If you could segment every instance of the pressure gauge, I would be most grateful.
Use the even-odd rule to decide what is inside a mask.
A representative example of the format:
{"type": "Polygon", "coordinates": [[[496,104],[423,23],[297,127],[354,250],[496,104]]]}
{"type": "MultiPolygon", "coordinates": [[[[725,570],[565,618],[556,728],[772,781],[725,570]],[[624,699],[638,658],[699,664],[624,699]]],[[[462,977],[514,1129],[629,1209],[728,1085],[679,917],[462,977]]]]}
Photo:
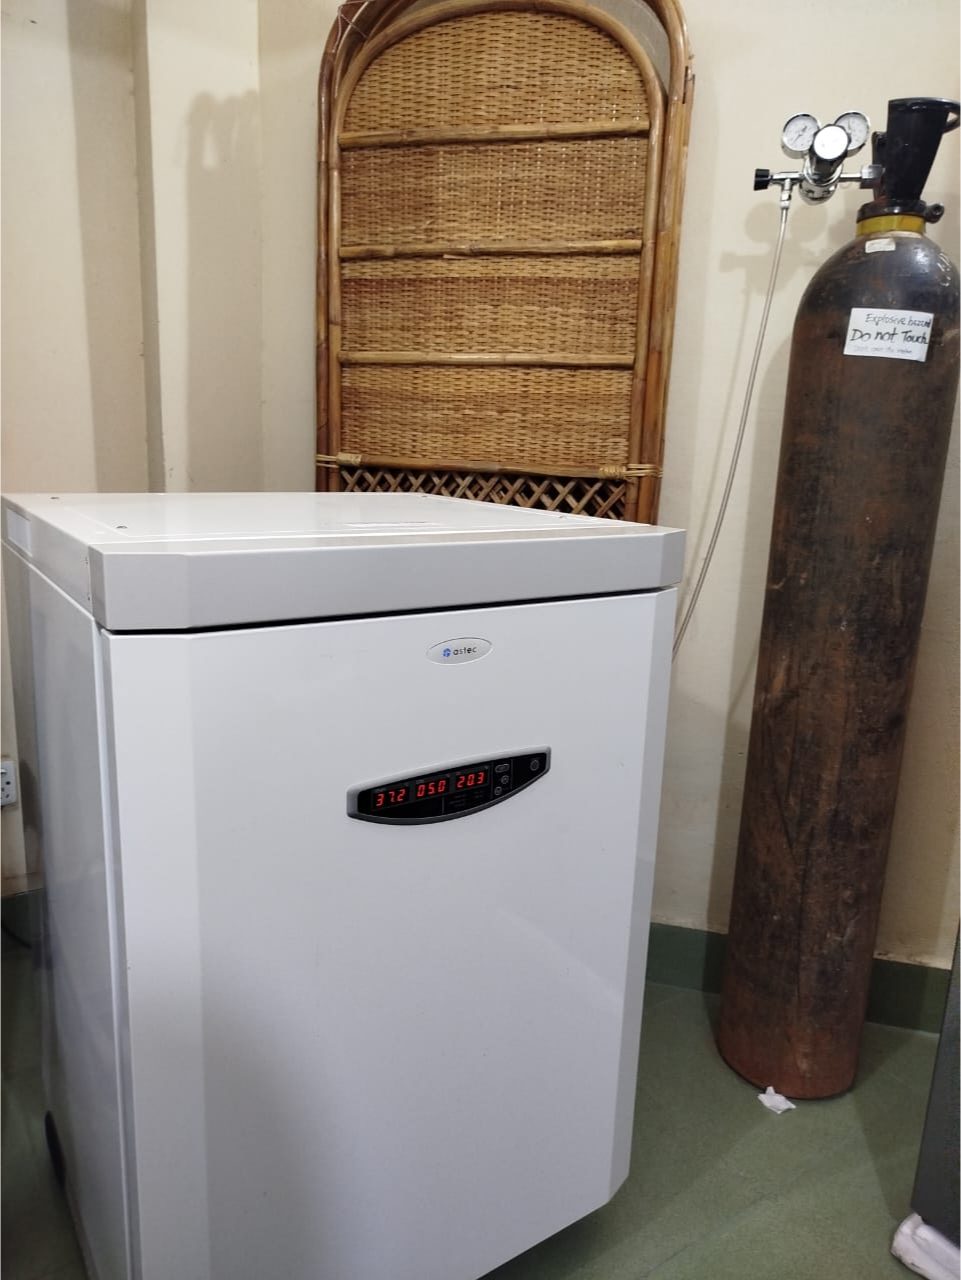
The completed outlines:
{"type": "Polygon", "coordinates": [[[794,158],[802,158],[808,154],[815,137],[820,127],[819,121],[813,116],[809,114],[798,114],[791,117],[786,123],[782,132],[782,149],[788,155],[794,158]]]}
{"type": "Polygon", "coordinates": [[[843,113],[836,119],[835,124],[844,129],[849,139],[847,154],[852,155],[861,150],[869,138],[870,132],[870,123],[868,119],[863,113],[852,111],[843,113]]]}

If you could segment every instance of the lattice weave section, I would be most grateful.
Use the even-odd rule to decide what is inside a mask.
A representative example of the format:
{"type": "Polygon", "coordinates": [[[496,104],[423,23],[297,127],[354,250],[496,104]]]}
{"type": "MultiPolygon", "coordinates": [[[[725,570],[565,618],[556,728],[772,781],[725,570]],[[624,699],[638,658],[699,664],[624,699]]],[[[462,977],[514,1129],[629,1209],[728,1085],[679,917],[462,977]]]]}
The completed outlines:
{"type": "Polygon", "coordinates": [[[344,130],[361,132],[389,128],[420,128],[440,121],[457,126],[527,123],[585,122],[597,125],[644,120],[648,110],[647,93],[634,63],[615,40],[590,24],[561,15],[530,12],[482,13],[436,24],[387,49],[371,66],[353,94],[345,119],[344,130]]]}
{"type": "Polygon", "coordinates": [[[551,478],[529,475],[484,474],[466,471],[421,470],[369,467],[341,468],[341,488],[345,491],[381,492],[415,492],[486,501],[615,519],[624,519],[625,482],[615,480],[551,478]]]}

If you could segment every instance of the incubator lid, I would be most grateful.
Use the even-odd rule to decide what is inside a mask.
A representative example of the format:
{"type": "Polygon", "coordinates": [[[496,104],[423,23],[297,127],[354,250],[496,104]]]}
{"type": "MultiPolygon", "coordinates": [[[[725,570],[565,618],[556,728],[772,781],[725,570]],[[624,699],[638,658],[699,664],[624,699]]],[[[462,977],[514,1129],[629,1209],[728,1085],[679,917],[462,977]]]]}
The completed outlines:
{"type": "Polygon", "coordinates": [[[3,546],[31,563],[92,614],[103,627],[116,631],[173,631],[424,610],[653,590],[677,583],[682,573],[684,536],[681,530],[419,494],[258,493],[12,495],[3,499],[3,546]]]}

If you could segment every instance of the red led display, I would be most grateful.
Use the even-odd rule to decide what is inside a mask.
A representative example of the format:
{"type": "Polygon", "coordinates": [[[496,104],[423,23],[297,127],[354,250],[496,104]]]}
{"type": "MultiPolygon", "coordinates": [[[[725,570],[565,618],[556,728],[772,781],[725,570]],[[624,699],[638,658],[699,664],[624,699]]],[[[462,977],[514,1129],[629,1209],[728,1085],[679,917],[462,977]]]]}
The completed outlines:
{"type": "Polygon", "coordinates": [[[378,789],[373,792],[373,809],[378,810],[388,808],[436,796],[441,796],[451,791],[465,791],[489,786],[489,768],[479,768],[423,779],[412,785],[403,785],[378,789]]]}
{"type": "Polygon", "coordinates": [[[414,806],[413,813],[424,807],[439,806],[442,799],[453,803],[457,793],[476,795],[477,791],[488,790],[492,787],[492,763],[485,763],[458,770],[448,770],[417,778],[399,779],[393,783],[374,788],[361,794],[361,803],[364,812],[371,814],[392,812],[402,806],[414,806]]]}

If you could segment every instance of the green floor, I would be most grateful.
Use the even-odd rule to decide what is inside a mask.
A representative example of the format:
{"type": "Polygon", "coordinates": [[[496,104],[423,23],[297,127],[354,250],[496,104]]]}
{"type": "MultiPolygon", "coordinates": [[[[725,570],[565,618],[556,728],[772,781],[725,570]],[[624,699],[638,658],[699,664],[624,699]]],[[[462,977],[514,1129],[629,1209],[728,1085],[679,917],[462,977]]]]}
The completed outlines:
{"type": "MultiPolygon", "coordinates": [[[[492,1273],[490,1280],[754,1280],[904,1280],[911,1276],[887,1252],[896,1225],[906,1216],[937,1041],[933,1034],[867,1026],[859,1082],[851,1094],[829,1102],[800,1104],[797,1110],[778,1117],[761,1106],[753,1089],[733,1075],[717,1057],[711,1032],[718,1001],[697,992],[649,983],[641,1052],[632,1174],[610,1205],[492,1273]]],[[[83,1280],[84,1273],[64,1203],[50,1172],[42,1129],[43,1103],[38,1071],[39,1037],[32,954],[3,938],[2,1129],[3,1280],[83,1280]]]]}

